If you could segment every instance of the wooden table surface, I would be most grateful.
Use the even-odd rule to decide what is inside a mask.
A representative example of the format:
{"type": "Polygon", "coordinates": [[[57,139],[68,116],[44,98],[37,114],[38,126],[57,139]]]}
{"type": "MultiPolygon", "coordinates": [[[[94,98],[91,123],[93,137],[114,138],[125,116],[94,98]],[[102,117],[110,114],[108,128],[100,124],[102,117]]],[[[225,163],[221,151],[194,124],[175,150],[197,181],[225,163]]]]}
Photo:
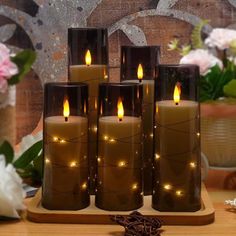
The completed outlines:
{"type": "MultiPolygon", "coordinates": [[[[22,221],[16,222],[0,222],[0,236],[38,236],[45,235],[49,236],[72,235],[103,235],[118,236],[122,236],[124,231],[122,227],[114,225],[86,225],[64,224],[40,224],[29,222],[24,213],[22,221]]],[[[208,235],[225,236],[236,236],[236,212],[231,212],[227,211],[226,207],[223,203],[225,199],[231,199],[236,197],[235,191],[229,191],[212,189],[208,189],[216,211],[216,218],[214,223],[209,225],[201,226],[164,226],[162,227],[164,231],[161,235],[175,235],[181,236],[185,235],[202,236],[208,235]]],[[[29,200],[28,198],[26,201],[26,205],[29,200]]]]}

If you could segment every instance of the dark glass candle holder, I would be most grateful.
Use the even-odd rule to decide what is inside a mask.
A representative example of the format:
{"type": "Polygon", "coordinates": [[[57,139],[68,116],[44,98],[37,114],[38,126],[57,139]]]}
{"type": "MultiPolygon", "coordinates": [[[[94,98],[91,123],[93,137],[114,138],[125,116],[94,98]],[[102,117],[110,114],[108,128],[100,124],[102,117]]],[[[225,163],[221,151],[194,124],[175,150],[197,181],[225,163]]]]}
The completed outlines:
{"type": "Polygon", "coordinates": [[[69,59],[69,81],[86,82],[89,86],[89,109],[88,113],[89,123],[89,161],[90,171],[91,191],[94,192],[95,176],[96,169],[97,131],[97,118],[98,96],[98,87],[99,83],[108,81],[108,36],[107,29],[101,28],[70,28],[68,31],[68,51],[69,59]]]}
{"type": "Polygon", "coordinates": [[[157,78],[155,84],[155,98],[156,104],[154,133],[155,143],[155,150],[153,164],[153,186],[152,207],[160,211],[183,212],[191,212],[199,210],[201,206],[201,178],[200,155],[200,127],[198,94],[199,90],[198,86],[199,82],[199,68],[195,65],[159,65],[157,69],[157,78]]]}
{"type": "Polygon", "coordinates": [[[44,122],[43,145],[44,167],[42,204],[45,208],[55,210],[76,210],[84,208],[88,206],[90,202],[89,193],[88,146],[87,148],[88,138],[88,120],[87,116],[88,98],[88,88],[86,84],[78,83],[49,83],[45,85],[44,112],[44,122]]]}
{"type": "Polygon", "coordinates": [[[153,147],[153,125],[154,103],[154,89],[155,69],[159,62],[160,46],[144,46],[140,47],[136,46],[121,46],[121,82],[135,82],[139,81],[143,86],[143,150],[143,160],[144,182],[144,195],[152,195],[152,169],[153,147]]]}
{"type": "Polygon", "coordinates": [[[97,181],[95,202],[97,207],[105,210],[118,211],[127,211],[137,209],[143,205],[142,172],[142,142],[141,138],[142,132],[142,120],[141,116],[142,108],[142,85],[136,84],[105,83],[100,85],[99,92],[99,108],[98,137],[97,181]]]}

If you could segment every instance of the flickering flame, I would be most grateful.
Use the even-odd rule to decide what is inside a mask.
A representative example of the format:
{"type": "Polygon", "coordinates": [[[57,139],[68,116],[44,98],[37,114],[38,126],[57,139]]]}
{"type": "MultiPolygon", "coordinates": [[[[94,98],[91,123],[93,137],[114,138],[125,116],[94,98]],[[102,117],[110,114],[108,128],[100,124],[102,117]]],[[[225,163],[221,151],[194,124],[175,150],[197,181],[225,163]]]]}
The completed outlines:
{"type": "Polygon", "coordinates": [[[87,66],[91,65],[92,61],[92,59],[91,55],[90,50],[87,50],[85,56],[85,62],[87,66]]]}
{"type": "Polygon", "coordinates": [[[67,121],[70,114],[69,102],[67,97],[64,98],[63,107],[63,116],[64,116],[66,121],[67,121]]]}
{"type": "Polygon", "coordinates": [[[124,115],[124,111],[123,104],[121,98],[119,98],[118,100],[117,107],[118,111],[117,114],[120,122],[121,120],[122,122],[122,119],[124,115]]]}
{"type": "Polygon", "coordinates": [[[178,105],[180,101],[180,97],[181,91],[180,87],[177,83],[175,86],[173,97],[175,104],[178,105]]]}
{"type": "Polygon", "coordinates": [[[139,64],[138,67],[137,72],[137,76],[140,82],[142,81],[143,77],[143,68],[141,64],[139,64]]]}

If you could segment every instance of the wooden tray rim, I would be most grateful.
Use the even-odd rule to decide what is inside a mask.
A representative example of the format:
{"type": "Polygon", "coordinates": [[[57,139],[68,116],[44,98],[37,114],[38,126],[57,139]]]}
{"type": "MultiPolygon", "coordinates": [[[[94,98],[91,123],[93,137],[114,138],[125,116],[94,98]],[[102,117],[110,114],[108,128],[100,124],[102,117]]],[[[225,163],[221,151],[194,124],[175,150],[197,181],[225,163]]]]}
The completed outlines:
{"type": "MultiPolygon", "coordinates": [[[[31,200],[28,205],[27,210],[27,216],[29,220],[34,222],[41,223],[69,223],[92,224],[114,224],[109,217],[111,215],[128,215],[132,211],[106,211],[95,207],[94,202],[94,196],[91,196],[91,202],[90,206],[84,209],[75,211],[53,210],[47,210],[41,206],[41,190],[40,188],[36,195],[31,200]]],[[[204,184],[202,184],[202,203],[203,207],[199,211],[193,212],[162,212],[155,210],[151,207],[151,196],[144,196],[144,206],[137,210],[145,215],[155,217],[155,216],[162,220],[164,225],[203,225],[208,224],[214,222],[215,215],[215,211],[204,184]],[[145,202],[149,202],[148,206],[145,206],[145,202]]]]}

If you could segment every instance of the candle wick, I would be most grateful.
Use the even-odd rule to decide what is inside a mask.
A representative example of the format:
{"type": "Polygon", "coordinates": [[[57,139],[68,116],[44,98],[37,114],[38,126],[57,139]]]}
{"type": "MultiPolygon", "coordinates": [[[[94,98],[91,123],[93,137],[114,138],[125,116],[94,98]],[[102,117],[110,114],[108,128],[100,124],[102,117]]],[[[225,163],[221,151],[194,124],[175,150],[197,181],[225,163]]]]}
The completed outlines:
{"type": "Polygon", "coordinates": [[[65,117],[65,122],[67,122],[68,121],[68,117],[65,117]]]}
{"type": "Polygon", "coordinates": [[[179,105],[178,101],[177,103],[176,101],[175,105],[179,105]]]}
{"type": "Polygon", "coordinates": [[[123,121],[122,120],[122,118],[119,118],[119,122],[123,121]]]}
{"type": "Polygon", "coordinates": [[[139,83],[143,82],[142,81],[142,79],[139,79],[139,83]]]}

